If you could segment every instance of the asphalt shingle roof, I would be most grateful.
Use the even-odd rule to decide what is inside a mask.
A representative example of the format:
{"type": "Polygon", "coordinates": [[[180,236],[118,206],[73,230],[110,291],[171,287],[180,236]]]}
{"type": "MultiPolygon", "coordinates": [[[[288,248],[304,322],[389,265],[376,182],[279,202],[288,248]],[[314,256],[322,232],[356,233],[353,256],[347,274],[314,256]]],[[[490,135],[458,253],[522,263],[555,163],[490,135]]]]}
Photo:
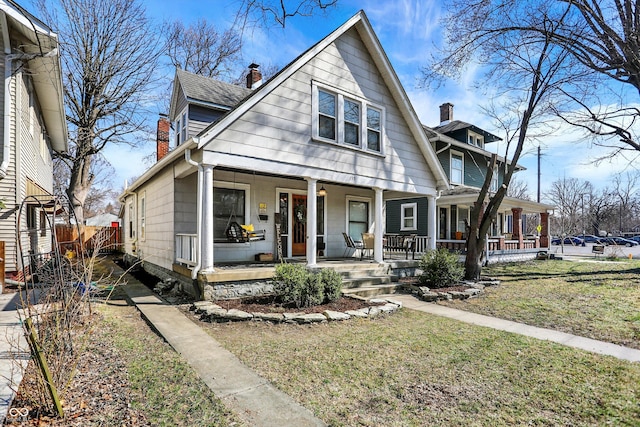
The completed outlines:
{"type": "Polygon", "coordinates": [[[240,86],[227,83],[211,78],[195,74],[179,69],[176,74],[186,97],[189,99],[233,108],[243,99],[252,92],[250,89],[240,86]]]}

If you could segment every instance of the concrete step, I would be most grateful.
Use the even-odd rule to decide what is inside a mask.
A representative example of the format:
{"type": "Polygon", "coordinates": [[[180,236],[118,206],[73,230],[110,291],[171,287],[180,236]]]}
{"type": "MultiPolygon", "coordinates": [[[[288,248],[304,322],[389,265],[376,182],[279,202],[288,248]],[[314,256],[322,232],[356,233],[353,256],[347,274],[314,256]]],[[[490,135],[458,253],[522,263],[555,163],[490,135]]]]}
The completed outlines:
{"type": "Polygon", "coordinates": [[[343,279],[343,289],[356,288],[378,285],[387,284],[392,283],[392,277],[387,275],[388,276],[372,276],[355,278],[351,278],[343,279]]]}
{"type": "Polygon", "coordinates": [[[369,298],[374,297],[380,295],[391,294],[396,293],[397,289],[403,286],[396,282],[392,283],[368,286],[364,286],[355,288],[343,288],[342,293],[346,296],[360,298],[369,298]]]}

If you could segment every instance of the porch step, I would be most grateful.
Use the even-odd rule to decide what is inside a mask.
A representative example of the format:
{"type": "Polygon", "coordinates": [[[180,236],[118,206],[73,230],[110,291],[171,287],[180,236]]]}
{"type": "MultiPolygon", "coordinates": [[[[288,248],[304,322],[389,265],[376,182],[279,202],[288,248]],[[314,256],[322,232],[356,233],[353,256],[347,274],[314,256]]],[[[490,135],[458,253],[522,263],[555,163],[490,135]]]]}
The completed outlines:
{"type": "Polygon", "coordinates": [[[353,277],[343,278],[343,288],[358,288],[370,286],[380,285],[384,285],[392,283],[396,278],[389,275],[383,276],[367,276],[359,277],[351,278],[353,277]]]}
{"type": "Polygon", "coordinates": [[[394,281],[393,283],[377,285],[357,287],[358,288],[343,288],[342,293],[346,296],[364,299],[374,297],[380,295],[391,294],[396,293],[397,289],[401,288],[402,285],[394,281]]]}

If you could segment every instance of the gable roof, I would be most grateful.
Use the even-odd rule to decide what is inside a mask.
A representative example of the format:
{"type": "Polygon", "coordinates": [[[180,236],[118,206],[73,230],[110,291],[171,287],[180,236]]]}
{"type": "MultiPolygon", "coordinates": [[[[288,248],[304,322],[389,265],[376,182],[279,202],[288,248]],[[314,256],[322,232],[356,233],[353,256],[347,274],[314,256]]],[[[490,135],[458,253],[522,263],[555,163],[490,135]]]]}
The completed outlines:
{"type": "Polygon", "coordinates": [[[177,97],[180,90],[189,103],[203,106],[216,108],[222,110],[230,110],[240,103],[247,95],[251,94],[251,90],[241,86],[223,82],[215,79],[191,73],[177,67],[174,81],[170,117],[173,120],[178,112],[175,110],[177,103],[177,97]]]}
{"type": "Polygon", "coordinates": [[[361,38],[405,120],[430,169],[434,175],[437,189],[449,189],[448,179],[425,133],[421,123],[401,83],[379,41],[364,11],[361,10],[331,33],[299,56],[260,87],[256,89],[238,105],[224,116],[204,129],[194,140],[200,149],[218,135],[231,124],[269,94],[313,58],[350,29],[355,28],[361,38]]]}
{"type": "MultiPolygon", "coordinates": [[[[278,87],[293,74],[342,35],[352,28],[356,29],[372,58],[409,128],[426,162],[434,176],[437,191],[450,188],[448,178],[402,85],[371,26],[365,13],[361,10],[330,34],[304,52],[255,90],[248,90],[249,94],[223,116],[205,128],[198,134],[178,146],[144,173],[126,189],[122,196],[140,186],[168,164],[183,155],[186,150],[200,149],[226,129],[246,112],[278,87]]],[[[178,91],[174,88],[171,107],[170,117],[174,117],[178,91]]],[[[188,74],[181,70],[176,75],[174,82],[179,84],[178,75],[183,78],[188,74]]],[[[185,89],[181,88],[182,93],[186,95],[185,89]]],[[[225,83],[221,88],[228,88],[225,83]]]]}
{"type": "Polygon", "coordinates": [[[454,120],[444,125],[440,125],[433,128],[435,130],[441,133],[446,134],[460,130],[465,129],[469,129],[476,133],[480,134],[484,136],[484,142],[488,143],[502,140],[503,139],[497,136],[466,122],[457,120],[454,120]]]}

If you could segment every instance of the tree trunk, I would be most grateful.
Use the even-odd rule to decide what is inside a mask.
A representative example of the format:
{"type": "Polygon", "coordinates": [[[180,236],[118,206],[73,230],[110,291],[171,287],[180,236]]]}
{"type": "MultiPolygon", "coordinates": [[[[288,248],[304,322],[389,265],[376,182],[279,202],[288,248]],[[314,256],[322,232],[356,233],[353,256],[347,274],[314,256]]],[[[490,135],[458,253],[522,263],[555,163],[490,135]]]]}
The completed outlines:
{"type": "Polygon", "coordinates": [[[91,169],[91,156],[89,155],[75,161],[71,170],[71,174],[69,184],[67,191],[72,210],[78,225],[84,225],[84,205],[93,181],[93,177],[90,171],[91,169]]]}
{"type": "Polygon", "coordinates": [[[471,280],[475,281],[479,279],[481,274],[483,250],[484,244],[483,239],[479,239],[475,236],[470,235],[467,240],[467,253],[465,259],[465,280],[471,280]]]}

